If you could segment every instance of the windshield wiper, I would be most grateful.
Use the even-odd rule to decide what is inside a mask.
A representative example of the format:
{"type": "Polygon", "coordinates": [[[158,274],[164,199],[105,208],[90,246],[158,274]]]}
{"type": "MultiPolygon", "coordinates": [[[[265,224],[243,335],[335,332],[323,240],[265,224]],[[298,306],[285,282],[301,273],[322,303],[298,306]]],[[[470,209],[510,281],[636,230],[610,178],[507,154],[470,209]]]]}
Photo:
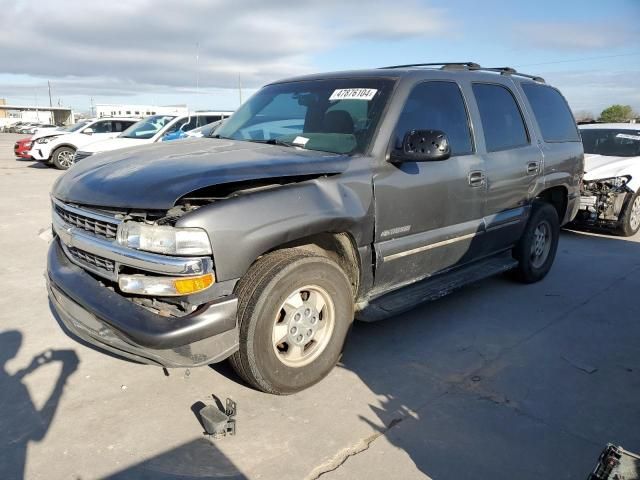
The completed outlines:
{"type": "Polygon", "coordinates": [[[302,147],[302,145],[293,144],[293,143],[282,140],[277,138],[273,138],[273,139],[262,140],[256,139],[249,139],[245,140],[247,141],[255,143],[261,143],[265,144],[282,146],[291,147],[302,147]]]}

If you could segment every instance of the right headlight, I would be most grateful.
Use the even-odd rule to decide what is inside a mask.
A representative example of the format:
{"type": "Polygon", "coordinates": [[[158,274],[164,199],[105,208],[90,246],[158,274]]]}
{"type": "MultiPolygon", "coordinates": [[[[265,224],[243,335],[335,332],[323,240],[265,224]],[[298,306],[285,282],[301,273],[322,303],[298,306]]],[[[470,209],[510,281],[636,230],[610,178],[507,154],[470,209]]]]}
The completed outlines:
{"type": "Polygon", "coordinates": [[[118,243],[128,247],[151,252],[173,255],[208,255],[212,254],[210,241],[205,230],[198,228],[182,228],[160,225],[150,225],[138,222],[131,221],[122,223],[118,228],[117,237],[118,243]]]}
{"type": "Polygon", "coordinates": [[[40,144],[45,144],[56,138],[55,136],[52,136],[48,137],[42,137],[35,140],[35,143],[40,144]]]}

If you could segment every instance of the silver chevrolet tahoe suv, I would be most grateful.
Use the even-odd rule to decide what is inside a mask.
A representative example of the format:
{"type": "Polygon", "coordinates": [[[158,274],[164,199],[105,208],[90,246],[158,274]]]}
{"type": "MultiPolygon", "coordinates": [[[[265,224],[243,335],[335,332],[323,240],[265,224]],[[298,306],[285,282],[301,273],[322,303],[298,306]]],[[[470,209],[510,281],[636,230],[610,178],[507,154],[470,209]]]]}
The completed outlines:
{"type": "Polygon", "coordinates": [[[137,361],[168,367],[194,367],[229,359],[234,368],[253,388],[284,395],[302,390],[326,376],[338,361],[354,317],[367,322],[393,316],[476,280],[507,271],[524,283],[540,281],[550,271],[557,249],[560,227],[574,218],[578,209],[583,165],[583,149],[574,119],[562,94],[541,79],[506,68],[490,69],[471,63],[409,65],[307,76],[275,82],[262,88],[210,137],[95,154],[76,165],[58,180],[52,192],[54,238],[48,256],[48,290],[55,315],[67,333],[95,347],[137,361]]]}

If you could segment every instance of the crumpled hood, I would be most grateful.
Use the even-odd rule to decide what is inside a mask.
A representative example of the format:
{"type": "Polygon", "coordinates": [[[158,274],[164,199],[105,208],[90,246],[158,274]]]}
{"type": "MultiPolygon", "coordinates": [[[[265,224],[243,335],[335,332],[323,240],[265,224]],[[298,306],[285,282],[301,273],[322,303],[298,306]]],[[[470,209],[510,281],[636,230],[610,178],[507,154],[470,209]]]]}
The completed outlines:
{"type": "Polygon", "coordinates": [[[179,198],[198,189],[214,185],[247,180],[289,176],[333,174],[345,171],[349,162],[349,157],[341,155],[295,148],[221,139],[196,138],[166,143],[157,143],[93,155],[80,161],[59,178],[53,188],[52,194],[62,201],[79,204],[118,208],[153,209],[164,210],[172,207],[179,198]]]}
{"type": "Polygon", "coordinates": [[[606,156],[594,154],[585,154],[585,170],[584,181],[603,179],[626,175],[632,175],[634,184],[640,179],[640,157],[626,157],[606,156]]]}

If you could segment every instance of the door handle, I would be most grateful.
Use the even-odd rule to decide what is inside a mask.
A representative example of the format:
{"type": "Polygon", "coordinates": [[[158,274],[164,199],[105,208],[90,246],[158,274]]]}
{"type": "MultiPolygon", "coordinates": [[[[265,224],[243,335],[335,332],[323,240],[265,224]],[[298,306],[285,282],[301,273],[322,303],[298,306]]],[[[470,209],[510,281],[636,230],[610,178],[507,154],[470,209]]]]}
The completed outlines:
{"type": "Polygon", "coordinates": [[[468,182],[470,186],[475,187],[479,187],[484,185],[486,177],[483,171],[471,171],[468,175],[468,182]]]}
{"type": "Polygon", "coordinates": [[[531,162],[527,164],[527,174],[529,175],[533,175],[538,173],[539,167],[539,162],[531,162]]]}

